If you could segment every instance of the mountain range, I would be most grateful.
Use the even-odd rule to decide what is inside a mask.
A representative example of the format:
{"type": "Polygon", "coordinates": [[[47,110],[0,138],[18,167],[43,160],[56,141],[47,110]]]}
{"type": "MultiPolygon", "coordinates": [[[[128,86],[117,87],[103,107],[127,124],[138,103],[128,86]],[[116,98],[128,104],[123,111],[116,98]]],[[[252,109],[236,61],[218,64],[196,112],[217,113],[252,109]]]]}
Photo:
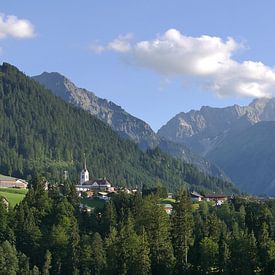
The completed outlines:
{"type": "Polygon", "coordinates": [[[275,165],[275,159],[272,158],[275,153],[274,143],[275,137],[274,127],[275,115],[275,98],[261,98],[253,100],[248,106],[242,106],[236,105],[223,108],[214,108],[206,106],[197,111],[193,110],[186,113],[179,113],[158,131],[159,135],[173,142],[181,144],[185,144],[195,152],[215,163],[224,170],[235,183],[244,191],[260,194],[275,194],[275,173],[273,172],[275,165]]]}
{"type": "Polygon", "coordinates": [[[145,151],[140,150],[134,142],[122,138],[107,125],[94,116],[85,111],[66,102],[53,94],[34,80],[20,72],[17,68],[4,62],[0,69],[0,170],[3,174],[26,178],[30,175],[38,174],[43,175],[52,182],[61,181],[64,169],[69,172],[70,178],[73,182],[78,182],[79,173],[82,168],[83,156],[85,152],[91,178],[98,178],[107,177],[114,185],[125,186],[154,186],[158,183],[172,191],[186,185],[197,190],[232,193],[238,192],[232,183],[224,181],[219,178],[211,177],[199,171],[196,167],[185,162],[171,157],[157,148],[145,151]]]}
{"type": "Polygon", "coordinates": [[[57,96],[79,108],[84,110],[95,116],[110,126],[122,137],[133,141],[143,150],[152,149],[159,147],[164,152],[172,156],[182,160],[188,163],[193,164],[203,172],[211,175],[220,177],[226,180],[229,180],[228,176],[217,166],[197,154],[193,153],[186,145],[175,142],[160,136],[154,132],[148,124],[140,119],[133,116],[111,101],[98,97],[92,92],[82,88],[77,87],[72,81],[59,73],[55,72],[45,72],[32,78],[51,91],[57,96]]]}

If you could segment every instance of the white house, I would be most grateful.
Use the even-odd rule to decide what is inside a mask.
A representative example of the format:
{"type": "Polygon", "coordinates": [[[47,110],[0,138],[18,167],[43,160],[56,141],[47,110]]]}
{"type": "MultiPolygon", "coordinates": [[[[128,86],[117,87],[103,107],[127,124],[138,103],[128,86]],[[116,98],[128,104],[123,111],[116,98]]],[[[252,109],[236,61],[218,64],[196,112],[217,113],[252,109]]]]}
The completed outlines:
{"type": "Polygon", "coordinates": [[[203,196],[198,193],[199,192],[194,191],[190,193],[191,199],[193,202],[197,202],[202,200],[203,198],[203,196]]]}

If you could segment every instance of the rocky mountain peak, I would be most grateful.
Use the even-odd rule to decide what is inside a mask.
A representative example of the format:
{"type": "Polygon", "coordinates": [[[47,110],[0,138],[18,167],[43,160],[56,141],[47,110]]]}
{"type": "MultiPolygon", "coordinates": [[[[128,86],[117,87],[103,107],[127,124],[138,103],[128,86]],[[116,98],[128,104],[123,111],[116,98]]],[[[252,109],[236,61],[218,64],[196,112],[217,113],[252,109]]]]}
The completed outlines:
{"type": "Polygon", "coordinates": [[[179,113],[165,125],[159,129],[158,134],[163,137],[168,139],[173,142],[188,144],[192,150],[200,154],[205,155],[228,133],[236,128],[240,129],[249,125],[252,125],[261,121],[275,121],[275,98],[262,98],[253,100],[248,106],[241,106],[237,105],[221,108],[216,108],[203,105],[199,111],[192,111],[185,113],[179,113]]]}

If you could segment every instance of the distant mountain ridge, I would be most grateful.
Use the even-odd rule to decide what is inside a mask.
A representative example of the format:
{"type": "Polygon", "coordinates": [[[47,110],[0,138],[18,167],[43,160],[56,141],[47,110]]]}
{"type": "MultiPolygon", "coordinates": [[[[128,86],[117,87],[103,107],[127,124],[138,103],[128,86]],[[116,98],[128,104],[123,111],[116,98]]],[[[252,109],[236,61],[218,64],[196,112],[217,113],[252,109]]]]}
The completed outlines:
{"type": "Polygon", "coordinates": [[[187,113],[180,113],[173,118],[164,126],[158,132],[158,134],[174,142],[187,144],[193,151],[203,156],[223,169],[241,190],[257,194],[262,194],[275,195],[275,146],[275,98],[262,98],[253,100],[248,106],[242,106],[236,105],[223,108],[215,108],[204,106],[198,111],[193,110],[187,113]]]}
{"type": "Polygon", "coordinates": [[[195,154],[187,147],[183,144],[178,144],[157,135],[146,122],[133,116],[111,101],[97,97],[94,93],[82,88],[78,88],[74,83],[64,76],[56,72],[49,73],[45,72],[40,75],[34,76],[33,78],[48,89],[52,91],[55,95],[72,104],[90,113],[109,125],[122,137],[132,140],[143,150],[159,147],[164,152],[170,155],[185,161],[198,167],[201,171],[214,176],[218,176],[227,180],[229,179],[220,168],[201,157],[195,154]]]}
{"type": "Polygon", "coordinates": [[[252,103],[247,106],[242,106],[236,105],[223,108],[215,108],[204,106],[198,111],[192,110],[186,113],[183,112],[178,114],[159,129],[158,134],[163,137],[173,142],[181,144],[186,144],[196,153],[205,156],[231,132],[242,130],[261,121],[275,121],[275,98],[262,98],[260,99],[255,99],[252,103]]]}

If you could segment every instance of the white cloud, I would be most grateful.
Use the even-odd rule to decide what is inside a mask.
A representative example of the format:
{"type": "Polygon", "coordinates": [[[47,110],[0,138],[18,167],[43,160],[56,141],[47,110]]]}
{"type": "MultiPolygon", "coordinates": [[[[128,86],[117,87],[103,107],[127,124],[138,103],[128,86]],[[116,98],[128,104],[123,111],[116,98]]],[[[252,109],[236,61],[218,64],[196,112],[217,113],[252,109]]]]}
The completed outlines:
{"type": "Polygon", "coordinates": [[[6,16],[2,14],[0,14],[0,39],[8,37],[8,36],[16,38],[30,38],[34,36],[35,36],[34,26],[31,23],[31,22],[25,19],[20,19],[13,15],[10,15],[6,16]]]}
{"type": "Polygon", "coordinates": [[[251,96],[256,97],[271,96],[275,91],[275,70],[267,66],[260,62],[249,61],[239,62],[233,59],[233,54],[239,49],[243,47],[242,43],[238,43],[234,39],[229,37],[225,41],[219,37],[204,35],[198,37],[186,36],[175,29],[171,29],[152,40],[142,41],[134,43],[131,38],[119,37],[105,46],[101,46],[103,51],[110,50],[117,52],[129,58],[133,64],[151,69],[166,77],[175,75],[183,78],[190,77],[194,77],[202,83],[208,89],[214,92],[220,96],[251,96]]]}
{"type": "Polygon", "coordinates": [[[96,53],[101,53],[105,51],[109,50],[122,53],[125,53],[130,51],[132,47],[131,42],[133,35],[129,33],[129,34],[124,35],[120,35],[120,36],[109,43],[106,46],[100,45],[98,41],[97,41],[94,43],[89,47],[90,49],[91,50],[96,53]]]}
{"type": "Polygon", "coordinates": [[[132,34],[128,34],[123,36],[121,35],[117,38],[108,44],[107,48],[111,50],[112,50],[123,53],[129,52],[131,49],[131,43],[130,43],[132,39],[132,34]]]}

